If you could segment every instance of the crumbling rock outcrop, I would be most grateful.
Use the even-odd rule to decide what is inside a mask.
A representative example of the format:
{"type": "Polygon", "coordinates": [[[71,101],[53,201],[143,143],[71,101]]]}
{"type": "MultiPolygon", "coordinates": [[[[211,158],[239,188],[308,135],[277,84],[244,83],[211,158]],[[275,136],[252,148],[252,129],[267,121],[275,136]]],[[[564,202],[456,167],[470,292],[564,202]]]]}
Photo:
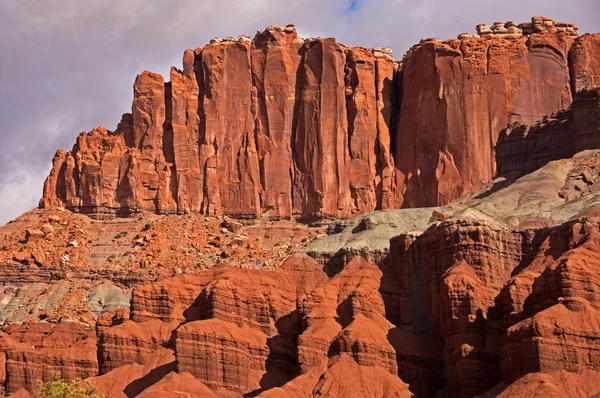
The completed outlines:
{"type": "MultiPolygon", "coordinates": [[[[525,36],[529,36],[535,33],[556,33],[560,32],[575,37],[579,36],[579,30],[575,25],[561,22],[556,23],[553,19],[547,17],[538,16],[531,18],[531,22],[522,23],[517,25],[514,21],[500,22],[496,22],[491,26],[484,24],[477,25],[477,35],[484,38],[515,39],[525,36]]],[[[468,34],[461,34],[458,38],[466,38],[468,34]]]]}

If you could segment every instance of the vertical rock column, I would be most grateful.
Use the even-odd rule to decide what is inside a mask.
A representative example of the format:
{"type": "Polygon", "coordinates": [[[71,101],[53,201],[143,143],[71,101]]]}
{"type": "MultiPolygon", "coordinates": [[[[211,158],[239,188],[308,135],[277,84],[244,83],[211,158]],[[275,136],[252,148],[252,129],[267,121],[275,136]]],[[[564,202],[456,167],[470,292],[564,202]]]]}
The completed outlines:
{"type": "Polygon", "coordinates": [[[167,117],[169,127],[172,131],[173,156],[176,170],[177,200],[177,208],[178,212],[200,211],[203,194],[202,175],[199,154],[199,128],[200,124],[199,107],[199,80],[202,84],[201,76],[197,76],[196,70],[201,71],[201,50],[192,51],[188,49],[183,54],[183,72],[172,67],[170,72],[171,86],[171,94],[167,117]]]}
{"type": "Polygon", "coordinates": [[[351,214],[352,201],[348,188],[350,184],[350,162],[348,150],[346,103],[344,85],[345,54],[343,50],[333,38],[310,40],[304,43],[304,56],[301,68],[302,90],[299,106],[294,143],[297,170],[294,183],[294,213],[306,216],[346,216],[351,214]]]}
{"type": "Polygon", "coordinates": [[[203,184],[205,192],[202,208],[206,214],[226,214],[242,217],[254,217],[260,214],[260,203],[259,199],[260,183],[259,167],[254,132],[254,116],[252,112],[252,79],[250,55],[251,49],[251,40],[245,36],[235,41],[229,40],[207,45],[202,52],[202,61],[204,77],[204,91],[203,108],[204,126],[200,138],[200,164],[204,166],[203,184]]]}
{"type": "Polygon", "coordinates": [[[570,51],[569,58],[572,84],[574,92],[577,93],[583,90],[589,90],[600,86],[600,34],[586,34],[576,39],[570,51]]]}
{"type": "Polygon", "coordinates": [[[134,86],[134,97],[132,106],[133,128],[133,143],[140,153],[133,153],[131,172],[131,176],[135,183],[134,193],[138,206],[145,210],[158,211],[176,211],[176,206],[170,183],[171,171],[165,160],[165,152],[172,151],[172,148],[163,148],[163,125],[165,121],[165,90],[163,78],[158,74],[145,71],[137,77],[134,86]]]}
{"type": "Polygon", "coordinates": [[[375,58],[370,50],[358,47],[353,47],[347,51],[346,78],[346,87],[350,160],[350,186],[353,202],[353,209],[361,213],[371,212],[375,210],[377,203],[375,188],[377,158],[375,148],[378,133],[377,128],[378,111],[376,99],[375,58]]]}
{"type": "Polygon", "coordinates": [[[269,217],[288,218],[292,216],[292,185],[294,170],[294,162],[292,150],[292,138],[294,122],[294,112],[296,103],[297,75],[304,41],[298,37],[294,26],[288,26],[284,29],[278,26],[270,27],[256,35],[252,52],[252,66],[256,123],[255,127],[262,188],[261,199],[262,214],[269,217]]]}
{"type": "Polygon", "coordinates": [[[374,49],[373,53],[375,57],[376,79],[377,125],[377,142],[375,147],[377,156],[377,175],[375,179],[376,194],[378,201],[378,209],[384,209],[393,208],[393,191],[394,164],[393,155],[391,151],[392,135],[392,114],[398,110],[394,108],[394,96],[396,89],[396,78],[398,70],[398,65],[391,55],[391,50],[386,50],[374,49]]]}

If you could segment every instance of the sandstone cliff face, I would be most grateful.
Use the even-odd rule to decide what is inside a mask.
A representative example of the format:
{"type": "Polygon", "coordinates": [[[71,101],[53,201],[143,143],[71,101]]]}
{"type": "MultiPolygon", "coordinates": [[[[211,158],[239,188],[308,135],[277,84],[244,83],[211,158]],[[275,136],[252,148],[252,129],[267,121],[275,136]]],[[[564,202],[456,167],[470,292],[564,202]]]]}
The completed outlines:
{"type": "Polygon", "coordinates": [[[600,34],[586,34],[576,40],[570,52],[570,59],[571,73],[573,88],[575,92],[597,88],[600,84],[600,71],[599,67],[600,53],[600,34]]]}
{"type": "Polygon", "coordinates": [[[597,369],[594,337],[597,332],[597,289],[593,288],[597,276],[593,265],[597,257],[594,253],[598,232],[597,223],[569,223],[557,228],[532,231],[507,231],[476,222],[460,222],[446,221],[432,227],[417,238],[402,236],[392,241],[392,251],[383,264],[384,276],[395,277],[395,282],[389,282],[382,292],[387,307],[398,308],[399,318],[393,321],[409,333],[424,334],[442,339],[448,396],[472,396],[484,393],[502,381],[507,385],[527,373],[567,370],[576,373],[597,369]],[[420,294],[419,290],[407,286],[425,286],[425,292],[420,294]],[[402,294],[394,294],[394,286],[402,294]]]}
{"type": "Polygon", "coordinates": [[[496,149],[497,171],[499,175],[525,175],[553,160],[568,158],[581,151],[600,148],[599,130],[600,126],[600,90],[596,88],[592,90],[586,90],[577,94],[571,106],[567,109],[545,117],[540,121],[523,125],[514,123],[506,129],[501,132],[496,149]]]}
{"type": "Polygon", "coordinates": [[[444,204],[464,193],[478,188],[496,174],[493,151],[499,132],[508,124],[514,122],[530,122],[569,106],[571,99],[568,53],[573,41],[572,36],[549,33],[542,33],[510,40],[501,39],[483,40],[479,38],[468,38],[446,41],[428,40],[412,48],[403,65],[401,109],[396,140],[396,196],[399,207],[420,207],[444,204]]]}
{"type": "Polygon", "coordinates": [[[215,40],[205,47],[184,52],[184,71],[172,69],[169,83],[165,84],[159,75],[144,71],[136,80],[131,115],[125,115],[115,133],[102,129],[82,134],[71,153],[58,152],[41,201],[42,206],[59,205],[99,216],[102,212],[124,214],[142,210],[170,213],[195,211],[210,215],[225,214],[241,218],[254,218],[262,215],[275,218],[345,216],[358,212],[373,211],[377,206],[376,179],[384,167],[390,175],[389,137],[380,160],[377,124],[378,119],[389,122],[391,102],[392,90],[381,85],[380,110],[377,105],[375,56],[387,57],[390,63],[378,79],[393,78],[393,62],[388,54],[364,49],[350,49],[331,39],[300,40],[293,26],[269,28],[257,34],[254,40],[244,36],[237,39],[215,40]],[[351,147],[349,141],[349,129],[354,131],[351,147]],[[368,115],[354,113],[368,109],[368,115]],[[364,62],[370,67],[362,72],[364,62]],[[354,109],[349,117],[347,107],[354,109]]]}
{"type": "Polygon", "coordinates": [[[115,133],[101,128],[81,134],[71,152],[57,151],[40,206],[62,206],[99,217],[136,212],[224,214],[240,218],[302,218],[345,217],[378,209],[443,205],[491,179],[495,172],[494,149],[500,131],[512,122],[527,123],[568,107],[575,92],[595,87],[599,61],[597,35],[577,36],[577,28],[536,17],[531,23],[518,27],[513,22],[491,27],[479,26],[480,36],[460,35],[459,39],[442,42],[431,38],[413,47],[400,63],[392,58],[389,49],[348,47],[331,39],[299,39],[294,26],[272,26],[254,36],[214,40],[210,45],[183,53],[183,71],[172,68],[168,84],[158,75],[147,71],[136,77],[131,115],[125,113],[115,133]]]}
{"type": "Polygon", "coordinates": [[[168,323],[156,320],[139,323],[128,321],[105,330],[98,335],[98,349],[99,373],[103,374],[122,366],[133,363],[138,363],[143,364],[149,361],[151,356],[162,347],[168,346],[170,342],[172,332],[178,325],[178,323],[168,323]]]}

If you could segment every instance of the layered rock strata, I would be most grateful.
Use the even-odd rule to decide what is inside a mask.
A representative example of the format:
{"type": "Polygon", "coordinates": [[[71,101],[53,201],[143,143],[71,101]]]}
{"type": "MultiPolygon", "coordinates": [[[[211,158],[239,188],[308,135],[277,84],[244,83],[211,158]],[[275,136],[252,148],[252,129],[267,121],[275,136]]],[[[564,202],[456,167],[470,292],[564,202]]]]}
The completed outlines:
{"type": "Polygon", "coordinates": [[[401,236],[393,240],[390,254],[383,264],[384,278],[394,278],[381,287],[388,315],[399,314],[393,321],[405,332],[442,339],[447,386],[445,390],[449,396],[472,396],[484,393],[499,383],[509,384],[529,373],[565,370],[576,373],[597,369],[598,358],[595,340],[598,328],[596,283],[598,276],[594,269],[597,258],[594,252],[598,239],[598,223],[572,222],[550,229],[511,231],[476,222],[445,221],[431,227],[419,237],[401,236]]]}
{"type": "Polygon", "coordinates": [[[66,323],[55,325],[41,323],[17,326],[0,335],[3,356],[5,380],[3,386],[7,393],[13,393],[22,388],[33,391],[38,380],[45,382],[51,381],[55,372],[59,372],[65,379],[86,378],[96,375],[98,371],[98,362],[96,354],[96,336],[93,329],[88,329],[75,323],[66,323]]]}
{"type": "MultiPolygon", "coordinates": [[[[120,310],[102,316],[95,331],[73,323],[33,323],[8,327],[0,340],[5,373],[4,386],[9,393],[24,388],[31,390],[36,379],[48,380],[56,369],[67,379],[92,376],[103,390],[134,397],[156,383],[178,383],[179,377],[194,377],[193,388],[226,396],[286,394],[290,396],[318,396],[323,390],[332,396],[343,396],[349,374],[380,380],[375,385],[365,380],[365,396],[379,396],[395,392],[401,396],[431,396],[441,392],[452,397],[467,397],[505,389],[516,380],[527,375],[569,373],[576,377],[598,370],[597,348],[599,275],[595,270],[600,233],[597,222],[573,221],[554,228],[514,231],[476,221],[449,220],[437,222],[420,235],[408,234],[393,238],[388,256],[376,266],[361,256],[351,256],[336,270],[326,268],[308,256],[291,256],[278,271],[244,270],[221,265],[196,276],[183,276],[135,288],[131,315],[120,310]]],[[[587,380],[584,388],[596,390],[587,380]]]]}

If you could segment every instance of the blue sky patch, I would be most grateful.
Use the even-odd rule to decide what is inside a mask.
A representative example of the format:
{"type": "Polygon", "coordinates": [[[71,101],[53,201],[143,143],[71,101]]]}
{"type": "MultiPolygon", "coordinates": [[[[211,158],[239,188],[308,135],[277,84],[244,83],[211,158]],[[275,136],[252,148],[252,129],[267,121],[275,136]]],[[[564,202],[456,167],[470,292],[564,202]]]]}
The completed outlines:
{"type": "Polygon", "coordinates": [[[362,0],[351,0],[349,4],[344,11],[345,14],[348,14],[353,12],[359,9],[361,5],[362,0]]]}

